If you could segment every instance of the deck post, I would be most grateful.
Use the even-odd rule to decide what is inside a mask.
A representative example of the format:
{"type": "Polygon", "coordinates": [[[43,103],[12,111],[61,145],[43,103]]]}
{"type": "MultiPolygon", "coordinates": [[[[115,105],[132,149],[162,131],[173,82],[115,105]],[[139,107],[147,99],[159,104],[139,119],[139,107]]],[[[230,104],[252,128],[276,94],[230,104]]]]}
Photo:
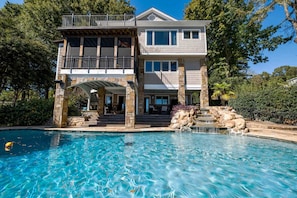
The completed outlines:
{"type": "Polygon", "coordinates": [[[135,89],[137,89],[135,75],[126,75],[127,84],[126,89],[126,98],[125,117],[125,127],[128,128],[135,128],[135,106],[136,94],[135,89]]]}
{"type": "Polygon", "coordinates": [[[56,83],[55,101],[54,105],[53,118],[53,125],[59,128],[67,127],[68,107],[68,98],[67,81],[67,75],[59,75],[59,78],[55,81],[56,83]]]}

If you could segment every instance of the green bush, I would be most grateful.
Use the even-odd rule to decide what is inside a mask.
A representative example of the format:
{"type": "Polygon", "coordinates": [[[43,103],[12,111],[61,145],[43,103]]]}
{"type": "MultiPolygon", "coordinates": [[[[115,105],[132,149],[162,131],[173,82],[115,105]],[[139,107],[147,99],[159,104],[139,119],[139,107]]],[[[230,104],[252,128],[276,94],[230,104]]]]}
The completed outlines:
{"type": "Polygon", "coordinates": [[[297,86],[288,87],[280,86],[272,86],[262,89],[256,89],[252,91],[251,90],[244,92],[244,91],[239,93],[236,99],[229,100],[229,105],[233,107],[237,112],[247,118],[254,120],[271,121],[276,123],[293,124],[297,125],[297,86]]]}
{"type": "Polygon", "coordinates": [[[33,99],[29,101],[21,101],[17,102],[15,106],[11,106],[9,105],[0,107],[0,126],[23,126],[42,125],[46,123],[51,117],[52,119],[53,111],[53,103],[54,105],[53,99],[47,99],[49,100],[41,99],[33,99]]]}

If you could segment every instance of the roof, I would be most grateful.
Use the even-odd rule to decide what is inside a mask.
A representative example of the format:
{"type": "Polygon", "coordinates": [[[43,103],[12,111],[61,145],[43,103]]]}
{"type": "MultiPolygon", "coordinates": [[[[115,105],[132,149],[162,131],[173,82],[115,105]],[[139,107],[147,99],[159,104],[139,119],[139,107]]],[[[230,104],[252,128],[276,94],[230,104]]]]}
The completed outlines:
{"type": "Polygon", "coordinates": [[[159,20],[166,21],[176,21],[178,20],[164,13],[157,9],[152,7],[152,8],[149,9],[136,16],[136,20],[150,20],[149,18],[150,16],[154,16],[156,17],[154,21],[161,21],[159,20]]]}

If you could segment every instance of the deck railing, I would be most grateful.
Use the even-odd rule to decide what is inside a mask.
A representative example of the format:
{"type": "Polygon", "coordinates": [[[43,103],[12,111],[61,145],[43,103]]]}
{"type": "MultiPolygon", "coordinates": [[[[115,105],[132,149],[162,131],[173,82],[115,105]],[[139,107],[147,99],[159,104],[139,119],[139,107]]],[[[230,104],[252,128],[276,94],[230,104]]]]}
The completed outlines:
{"type": "Polygon", "coordinates": [[[84,15],[77,15],[71,14],[73,15],[63,15],[62,18],[62,27],[71,27],[92,26],[136,26],[136,19],[135,15],[124,14],[122,15],[90,15],[92,14],[84,15]]]}
{"type": "Polygon", "coordinates": [[[89,69],[87,70],[94,69],[134,69],[133,64],[132,64],[134,61],[134,57],[109,57],[105,56],[107,57],[63,57],[63,63],[64,63],[62,67],[64,69],[89,69]]]}

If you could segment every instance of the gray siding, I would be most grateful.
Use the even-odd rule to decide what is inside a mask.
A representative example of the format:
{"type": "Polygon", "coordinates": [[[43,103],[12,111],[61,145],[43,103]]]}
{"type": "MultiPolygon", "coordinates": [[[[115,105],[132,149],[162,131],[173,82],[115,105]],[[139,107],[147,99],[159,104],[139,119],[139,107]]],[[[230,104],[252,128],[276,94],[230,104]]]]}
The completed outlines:
{"type": "Polygon", "coordinates": [[[178,85],[178,72],[157,72],[153,73],[145,73],[144,76],[144,84],[159,85],[169,85],[170,87],[176,85],[178,85]]]}
{"type": "Polygon", "coordinates": [[[186,58],[184,63],[185,65],[185,70],[186,88],[188,90],[197,90],[197,87],[201,87],[201,80],[200,63],[200,59],[193,58],[189,59],[191,58],[187,59],[186,58]]]}

